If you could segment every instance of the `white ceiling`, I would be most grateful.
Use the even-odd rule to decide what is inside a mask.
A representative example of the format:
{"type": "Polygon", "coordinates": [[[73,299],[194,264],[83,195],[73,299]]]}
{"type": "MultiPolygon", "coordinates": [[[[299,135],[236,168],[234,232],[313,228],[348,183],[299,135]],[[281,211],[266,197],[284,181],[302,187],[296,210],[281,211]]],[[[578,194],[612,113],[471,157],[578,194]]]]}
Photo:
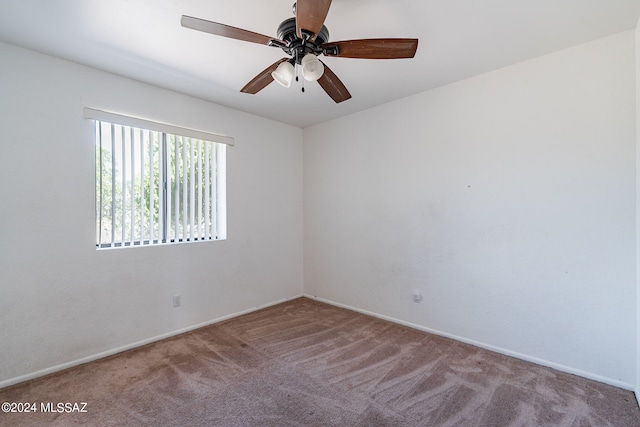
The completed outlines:
{"type": "Polygon", "coordinates": [[[215,36],[181,27],[180,16],[185,14],[242,28],[275,37],[279,23],[292,16],[292,0],[0,0],[0,40],[184,93],[247,112],[300,127],[305,127],[588,41],[634,28],[640,14],[640,0],[333,0],[326,22],[332,41],[381,37],[407,37],[420,39],[416,58],[396,60],[367,60],[323,57],[324,62],[336,73],[354,97],[337,105],[314,83],[305,83],[305,94],[295,82],[289,90],[273,83],[256,95],[240,93],[240,89],[258,73],[284,55],[280,49],[215,36]]]}

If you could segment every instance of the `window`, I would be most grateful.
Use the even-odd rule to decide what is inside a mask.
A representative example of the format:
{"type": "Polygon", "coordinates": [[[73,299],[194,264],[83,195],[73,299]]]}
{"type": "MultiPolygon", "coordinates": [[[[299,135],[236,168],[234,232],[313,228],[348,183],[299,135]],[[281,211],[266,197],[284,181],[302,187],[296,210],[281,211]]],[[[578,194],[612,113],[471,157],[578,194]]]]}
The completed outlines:
{"type": "Polygon", "coordinates": [[[138,246],[226,239],[226,146],[232,144],[232,138],[176,127],[87,108],[84,116],[95,120],[96,184],[96,247],[103,248],[138,246]]]}

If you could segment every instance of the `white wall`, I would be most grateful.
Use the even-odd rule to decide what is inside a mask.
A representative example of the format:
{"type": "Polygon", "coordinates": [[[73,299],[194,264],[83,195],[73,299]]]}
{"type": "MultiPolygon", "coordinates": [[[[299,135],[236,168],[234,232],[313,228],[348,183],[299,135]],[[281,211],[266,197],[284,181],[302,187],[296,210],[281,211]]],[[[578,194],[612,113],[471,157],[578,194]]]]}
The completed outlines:
{"type": "Polygon", "coordinates": [[[0,274],[0,387],[46,370],[266,304],[302,294],[302,130],[68,62],[0,43],[0,274]],[[92,123],[82,118],[85,105],[233,136],[237,145],[228,149],[228,240],[157,247],[95,251],[94,158],[92,123]],[[171,295],[182,294],[182,307],[173,309],[171,295]]]}
{"type": "Polygon", "coordinates": [[[630,31],[538,58],[304,130],[305,293],[391,318],[631,389],[636,379],[635,176],[635,107],[634,34],[630,31]],[[425,302],[411,302],[411,290],[421,290],[425,302]]]}

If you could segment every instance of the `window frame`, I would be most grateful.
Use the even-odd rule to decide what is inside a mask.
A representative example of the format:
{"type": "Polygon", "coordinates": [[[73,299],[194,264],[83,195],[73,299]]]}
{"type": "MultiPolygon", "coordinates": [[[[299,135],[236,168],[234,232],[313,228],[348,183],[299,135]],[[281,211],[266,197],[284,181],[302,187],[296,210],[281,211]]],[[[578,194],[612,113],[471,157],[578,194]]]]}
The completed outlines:
{"type": "MultiPolygon", "coordinates": [[[[85,107],[84,118],[93,120],[94,128],[94,143],[96,158],[96,250],[130,247],[155,246],[179,243],[201,242],[226,239],[226,145],[234,146],[234,141],[232,137],[212,133],[85,107]],[[163,180],[155,184],[153,180],[153,173],[149,173],[149,191],[158,190],[159,201],[157,209],[157,223],[150,219],[148,235],[143,232],[144,225],[141,218],[139,234],[134,240],[134,193],[129,196],[130,206],[122,209],[122,238],[116,241],[114,229],[118,223],[113,213],[111,224],[112,229],[110,242],[105,242],[101,237],[102,203],[98,209],[98,197],[103,196],[102,187],[97,180],[102,178],[102,144],[102,124],[110,125],[111,144],[113,149],[116,137],[113,133],[116,126],[122,126],[122,157],[125,152],[125,127],[131,128],[131,138],[128,143],[134,145],[134,132],[140,132],[140,143],[143,143],[143,131],[149,139],[149,144],[157,144],[159,156],[157,160],[158,176],[163,180]],[[177,186],[182,188],[184,198],[189,200],[189,219],[185,218],[188,209],[183,206],[182,232],[178,239],[179,200],[175,200],[175,209],[172,216],[166,214],[173,208],[167,204],[172,202],[166,184],[177,176],[177,163],[174,177],[168,170],[168,163],[172,153],[168,153],[169,140],[171,136],[175,152],[178,156],[178,139],[183,147],[189,146],[190,165],[194,163],[194,150],[198,150],[197,159],[200,163],[204,159],[209,168],[203,170],[203,165],[199,164],[199,169],[196,176],[192,167],[190,172],[183,169],[181,179],[177,186]],[[194,215],[195,199],[194,188],[198,195],[197,202],[202,203],[203,187],[199,180],[196,186],[192,180],[190,188],[184,187],[189,178],[201,180],[203,172],[208,180],[204,188],[216,196],[216,208],[205,212],[205,218],[212,220],[215,211],[215,226],[202,233],[200,228],[202,221],[202,211],[198,208],[198,224],[194,215]],[[131,213],[130,238],[125,238],[125,211],[127,216],[131,213]],[[202,150],[210,154],[216,164],[211,164],[208,157],[204,158],[202,150]],[[153,235],[153,229],[157,224],[157,236],[153,235]],[[215,168],[215,177],[210,175],[215,168]],[[194,236],[194,226],[198,230],[194,236]],[[190,234],[186,232],[188,224],[190,234]]],[[[149,214],[153,218],[155,214],[153,202],[153,194],[149,193],[149,214]]],[[[133,192],[134,183],[132,158],[131,163],[131,191],[133,192]]],[[[112,184],[112,191],[115,191],[115,174],[111,168],[112,184]]],[[[146,191],[143,174],[140,179],[141,191],[146,191]]],[[[112,154],[112,168],[115,166],[115,154],[112,154]]],[[[125,179],[123,174],[122,188],[125,192],[125,179]]],[[[133,157],[134,146],[128,147],[133,157]]],[[[113,207],[115,200],[112,195],[111,206],[113,207]]],[[[210,194],[205,192],[205,201],[210,194]]],[[[153,162],[152,153],[149,161],[153,162]]],[[[121,201],[125,204],[126,196],[121,201]]]]}

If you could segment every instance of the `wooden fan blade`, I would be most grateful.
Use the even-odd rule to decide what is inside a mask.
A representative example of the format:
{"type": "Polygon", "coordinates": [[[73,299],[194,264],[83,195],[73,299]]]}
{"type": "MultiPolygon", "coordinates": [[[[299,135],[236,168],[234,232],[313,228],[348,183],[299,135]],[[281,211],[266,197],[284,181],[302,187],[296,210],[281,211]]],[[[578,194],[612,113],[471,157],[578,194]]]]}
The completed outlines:
{"type": "Polygon", "coordinates": [[[351,98],[351,95],[347,89],[337,76],[331,70],[327,65],[323,63],[324,67],[324,72],[322,76],[318,79],[318,82],[325,92],[337,103],[345,101],[351,98]]]}
{"type": "Polygon", "coordinates": [[[350,58],[373,59],[389,59],[414,58],[418,44],[418,39],[398,38],[382,38],[380,39],[366,39],[331,42],[322,45],[323,53],[328,56],[333,56],[350,58]]]}
{"type": "Polygon", "coordinates": [[[267,45],[273,38],[268,36],[227,25],[189,16],[183,15],[181,19],[181,25],[184,27],[224,37],[260,44],[267,45]]]}
{"type": "Polygon", "coordinates": [[[255,77],[241,89],[241,92],[252,94],[255,94],[266,87],[268,85],[274,80],[271,74],[282,62],[289,60],[288,58],[284,58],[277,61],[273,64],[268,67],[260,73],[255,77]]]}
{"type": "Polygon", "coordinates": [[[311,40],[315,39],[322,28],[331,4],[331,0],[296,0],[296,29],[298,37],[303,38],[303,30],[306,32],[311,34],[311,40]]]}

